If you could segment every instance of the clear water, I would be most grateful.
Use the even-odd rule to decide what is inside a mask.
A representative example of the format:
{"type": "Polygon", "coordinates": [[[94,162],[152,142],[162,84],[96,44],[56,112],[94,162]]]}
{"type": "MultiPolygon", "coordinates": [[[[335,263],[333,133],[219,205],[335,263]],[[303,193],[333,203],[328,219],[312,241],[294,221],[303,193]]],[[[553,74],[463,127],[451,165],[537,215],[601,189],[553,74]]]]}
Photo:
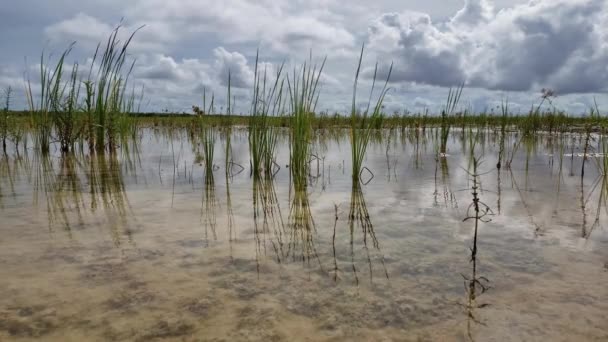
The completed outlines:
{"type": "MultiPolygon", "coordinates": [[[[582,150],[576,137],[553,138],[542,135],[519,148],[510,169],[497,170],[498,138],[488,132],[478,143],[476,155],[481,157],[479,198],[491,210],[478,227],[476,259],[471,261],[475,220],[464,220],[474,213],[468,141],[457,130],[451,134],[447,156],[436,158],[434,132],[415,137],[412,133],[385,132],[369,146],[365,166],[374,174],[363,172],[367,185],[352,188],[348,135],[324,132],[314,144],[308,192],[295,195],[290,189],[288,137],[280,141],[277,156],[278,171],[274,178],[254,179],[250,176],[247,131],[238,129],[232,134],[233,176],[225,177],[224,140],[217,136],[214,175],[206,174],[185,132],[143,131],[140,143],[123,146],[114,156],[94,157],[82,154],[63,156],[58,152],[45,159],[31,149],[6,152],[0,162],[0,340],[68,341],[99,340],[252,341],[390,341],[559,341],[608,340],[608,241],[606,208],[598,205],[600,194],[595,156],[589,158],[581,181],[582,150]]],[[[514,135],[506,145],[510,148],[517,139],[514,135]]]]}

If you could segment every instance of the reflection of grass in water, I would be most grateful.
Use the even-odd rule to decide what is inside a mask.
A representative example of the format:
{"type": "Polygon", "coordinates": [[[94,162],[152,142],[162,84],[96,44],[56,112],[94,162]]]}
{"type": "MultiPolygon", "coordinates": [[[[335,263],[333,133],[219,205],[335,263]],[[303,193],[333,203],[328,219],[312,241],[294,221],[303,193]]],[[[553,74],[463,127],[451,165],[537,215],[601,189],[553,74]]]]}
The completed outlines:
{"type": "Polygon", "coordinates": [[[55,176],[52,186],[52,196],[47,196],[49,212],[49,227],[53,222],[57,221],[61,222],[67,231],[71,232],[72,226],[69,215],[70,209],[75,211],[77,224],[84,227],[84,222],[82,214],[82,209],[85,205],[82,195],[82,185],[80,177],[78,177],[75,158],[69,155],[63,154],[59,162],[59,171],[55,176]]]}
{"type": "Polygon", "coordinates": [[[209,245],[209,229],[211,233],[214,240],[217,240],[216,228],[217,226],[216,212],[217,206],[217,200],[215,192],[215,182],[213,172],[205,172],[204,179],[204,188],[202,196],[201,216],[201,220],[204,226],[205,231],[204,240],[205,244],[209,245]]]}
{"type": "Polygon", "coordinates": [[[518,183],[510,168],[510,177],[513,185],[520,196],[520,200],[526,212],[528,218],[530,222],[530,224],[534,226],[534,232],[535,236],[540,236],[544,234],[543,227],[536,222],[532,210],[528,204],[518,183]]]}
{"type": "Polygon", "coordinates": [[[314,236],[316,233],[316,228],[311,209],[308,194],[306,188],[295,188],[292,195],[289,219],[289,244],[288,251],[291,255],[293,260],[299,260],[308,265],[313,258],[317,259],[320,267],[322,267],[315,245],[314,236]]]}
{"type": "MultiPolygon", "coordinates": [[[[234,215],[230,188],[230,184],[234,175],[233,170],[233,166],[236,165],[233,160],[233,155],[231,139],[232,139],[232,126],[227,126],[223,128],[223,133],[225,140],[224,157],[226,194],[227,214],[227,219],[228,237],[230,248],[230,254],[232,259],[232,244],[237,238],[237,234],[234,230],[234,215]]],[[[230,100],[231,96],[230,75],[229,71],[228,82],[228,114],[231,114],[231,105],[230,100]]],[[[242,168],[242,166],[238,165],[237,166],[242,168]]]]}
{"type": "Polygon", "coordinates": [[[254,173],[253,182],[253,195],[254,233],[256,256],[256,264],[259,272],[259,260],[261,255],[266,255],[266,246],[269,242],[279,264],[283,261],[285,254],[284,239],[286,234],[280,207],[274,185],[273,176],[267,175],[260,177],[254,173]]]}
{"type": "MultiPolygon", "coordinates": [[[[599,136],[598,149],[599,154],[595,158],[596,166],[599,174],[597,178],[594,182],[586,199],[583,202],[583,194],[581,194],[581,205],[583,212],[582,238],[589,238],[594,230],[599,226],[600,222],[602,207],[608,214],[608,203],[607,199],[608,193],[608,140],[606,136],[606,132],[604,129],[599,136]],[[599,192],[597,196],[596,213],[595,219],[591,227],[587,231],[585,217],[586,219],[585,208],[591,197],[596,190],[599,192]]],[[[582,186],[582,176],[581,178],[581,188],[582,186]]]]}
{"type": "Polygon", "coordinates": [[[373,268],[369,245],[371,243],[372,248],[380,254],[380,262],[387,280],[389,276],[384,261],[384,257],[381,253],[379,242],[376,236],[373,224],[370,217],[364,195],[359,182],[353,181],[351,193],[351,200],[348,221],[350,240],[351,260],[352,268],[356,283],[358,286],[359,280],[355,263],[354,238],[356,228],[360,228],[363,234],[363,247],[366,253],[369,270],[370,284],[373,279],[373,268]]]}
{"type": "MultiPolygon", "coordinates": [[[[91,207],[94,211],[101,205],[108,218],[111,223],[112,234],[116,245],[120,244],[119,224],[126,228],[128,227],[127,216],[131,216],[129,212],[130,207],[126,193],[124,181],[121,169],[121,164],[115,153],[109,153],[105,155],[95,155],[85,158],[85,166],[88,161],[88,171],[85,176],[88,178],[91,207]],[[114,214],[118,214],[118,221],[117,223],[114,214]]],[[[129,241],[131,241],[130,231],[126,229],[129,241]]]]}
{"type": "MultiPolygon", "coordinates": [[[[195,163],[201,163],[203,166],[205,174],[211,174],[214,170],[215,143],[216,133],[213,127],[209,126],[204,115],[199,115],[195,120],[196,129],[191,136],[193,139],[193,148],[195,155],[195,163]]],[[[173,137],[169,137],[173,140],[173,137]]]]}
{"type": "Polygon", "coordinates": [[[130,138],[122,137],[122,141],[120,150],[121,154],[121,160],[127,174],[132,174],[135,178],[136,183],[137,181],[137,169],[142,167],[141,154],[141,145],[142,135],[139,134],[135,127],[133,134],[130,138]]]}
{"type": "MultiPolygon", "coordinates": [[[[101,209],[106,215],[110,225],[112,237],[116,246],[120,244],[119,226],[127,228],[128,205],[120,164],[115,154],[99,155],[86,155],[62,154],[57,164],[54,163],[52,157],[46,154],[37,153],[34,157],[34,163],[37,167],[34,182],[34,204],[37,205],[40,196],[43,196],[46,202],[49,228],[52,230],[54,226],[59,225],[71,234],[74,223],[74,216],[78,226],[85,227],[87,223],[84,214],[88,209],[93,213],[101,209]],[[84,195],[88,193],[88,198],[84,195]]],[[[129,229],[124,231],[129,235],[129,229]]]]}
{"type": "Polygon", "coordinates": [[[10,160],[7,154],[3,153],[0,157],[0,208],[3,208],[3,199],[5,195],[4,185],[3,183],[6,179],[8,182],[9,191],[14,195],[15,193],[14,188],[13,173],[10,164],[10,160]]]}
{"type": "Polygon", "coordinates": [[[434,199],[434,206],[437,207],[439,206],[439,196],[440,194],[438,186],[438,173],[441,169],[441,183],[443,188],[441,193],[446,209],[449,205],[453,208],[457,208],[458,205],[456,197],[451,189],[451,182],[449,174],[449,166],[448,162],[447,157],[442,157],[436,154],[435,159],[436,162],[435,165],[434,182],[435,188],[433,195],[434,199]]]}
{"type": "Polygon", "coordinates": [[[290,209],[287,226],[284,222],[272,175],[260,177],[254,175],[253,181],[254,234],[256,249],[256,259],[258,270],[260,265],[260,257],[267,254],[268,246],[279,264],[290,261],[299,261],[308,266],[312,259],[317,259],[319,266],[323,269],[316,250],[314,239],[316,230],[307,192],[299,187],[291,193],[290,204],[290,209]]]}
{"type": "Polygon", "coordinates": [[[9,156],[7,152],[0,153],[0,208],[3,208],[4,204],[3,198],[10,194],[14,198],[18,195],[15,189],[15,185],[22,175],[28,175],[31,171],[31,165],[27,153],[27,149],[24,150],[24,156],[20,155],[18,150],[16,148],[14,157],[9,156]]]}
{"type": "Polygon", "coordinates": [[[226,184],[226,194],[227,216],[227,225],[229,238],[228,238],[230,246],[231,256],[232,258],[232,243],[237,240],[237,234],[234,228],[234,214],[232,204],[231,194],[230,187],[230,179],[228,170],[227,169],[225,178],[226,184]]]}
{"type": "MultiPolygon", "coordinates": [[[[209,230],[211,230],[213,240],[217,240],[217,235],[216,231],[217,223],[216,212],[217,204],[217,200],[215,192],[214,165],[214,159],[216,131],[205,122],[205,115],[200,115],[196,120],[200,144],[195,145],[197,149],[195,152],[196,158],[194,163],[202,163],[204,171],[204,188],[201,201],[201,222],[204,227],[204,241],[208,246],[209,240],[209,230]]],[[[214,106],[211,104],[210,112],[214,106]]]]}

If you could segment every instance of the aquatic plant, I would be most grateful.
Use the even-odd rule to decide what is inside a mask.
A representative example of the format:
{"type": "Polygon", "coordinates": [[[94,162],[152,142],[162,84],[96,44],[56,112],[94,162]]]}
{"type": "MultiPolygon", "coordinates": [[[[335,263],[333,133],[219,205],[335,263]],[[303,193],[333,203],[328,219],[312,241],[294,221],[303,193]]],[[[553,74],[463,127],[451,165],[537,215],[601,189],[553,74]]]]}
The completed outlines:
{"type": "Polygon", "coordinates": [[[508,111],[508,100],[501,102],[501,112],[500,131],[500,135],[498,159],[496,166],[499,171],[501,168],[503,159],[505,155],[505,149],[506,131],[509,112],[508,111]]]}
{"type": "Polygon", "coordinates": [[[249,141],[251,170],[252,174],[260,174],[265,173],[272,176],[277,170],[278,165],[275,161],[276,147],[278,140],[278,131],[271,124],[270,117],[278,115],[283,112],[283,101],[284,81],[282,74],[284,64],[280,65],[275,74],[274,79],[270,79],[267,73],[267,68],[265,65],[263,73],[259,68],[259,50],[255,62],[253,92],[250,114],[249,125],[249,141]]]}
{"type": "Polygon", "coordinates": [[[79,76],[79,63],[73,64],[67,80],[64,79],[66,57],[70,54],[75,43],[70,44],[54,64],[50,64],[50,57],[43,52],[40,58],[39,74],[40,94],[36,101],[30,78],[26,79],[26,98],[35,135],[35,146],[43,153],[49,153],[51,142],[58,141],[62,152],[67,152],[73,149],[75,141],[83,135],[88,139],[90,149],[102,152],[107,148],[112,151],[118,144],[118,135],[131,120],[126,120],[126,112],[134,110],[134,94],[130,97],[126,95],[129,76],[134,66],[134,61],[125,73],[124,67],[127,55],[127,48],[138,29],[133,32],[121,46],[118,37],[120,25],[110,34],[104,49],[99,43],[92,59],[87,79],[82,81],[79,76]],[[80,94],[82,84],[84,87],[84,99],[80,94]],[[55,131],[58,138],[51,137],[55,131]],[[95,67],[97,72],[92,72],[95,67]]]}
{"type": "Polygon", "coordinates": [[[8,138],[9,134],[9,112],[11,97],[12,89],[10,86],[4,91],[5,99],[5,105],[0,116],[0,138],[2,141],[2,148],[5,154],[6,153],[7,147],[6,142],[8,138]]]}
{"type": "Polygon", "coordinates": [[[207,169],[204,174],[204,185],[201,202],[201,221],[204,227],[204,242],[207,247],[209,244],[209,230],[211,233],[213,240],[217,240],[217,233],[216,229],[217,225],[217,210],[218,203],[215,191],[215,180],[213,170],[209,173],[207,169]]]}
{"type": "Polygon", "coordinates": [[[471,190],[472,198],[472,202],[467,209],[466,216],[462,222],[473,220],[474,224],[473,238],[470,257],[470,261],[472,265],[472,272],[470,277],[463,274],[461,274],[465,281],[465,287],[467,295],[467,303],[464,305],[467,311],[467,329],[468,335],[472,340],[471,322],[480,323],[474,314],[474,310],[488,306],[488,304],[477,304],[477,297],[484,293],[490,288],[488,284],[490,281],[485,277],[477,274],[478,248],[478,232],[480,223],[486,223],[490,221],[489,217],[493,212],[488,205],[481,201],[479,190],[480,186],[479,179],[481,175],[479,172],[479,167],[481,163],[481,158],[476,156],[475,151],[475,147],[479,132],[474,135],[470,133],[469,169],[467,172],[472,181],[471,190]]]}
{"type": "Polygon", "coordinates": [[[289,93],[291,116],[290,151],[290,167],[291,175],[294,186],[296,192],[306,191],[306,182],[309,171],[309,162],[311,158],[311,146],[313,137],[312,124],[311,124],[314,111],[320,95],[319,88],[319,81],[322,74],[326,59],[325,58],[319,66],[312,64],[312,53],[308,63],[304,63],[298,72],[294,69],[292,77],[287,76],[287,81],[289,93]]]}
{"type": "Polygon", "coordinates": [[[107,148],[112,152],[117,145],[117,136],[119,129],[119,121],[129,107],[129,99],[127,93],[128,80],[134,66],[134,60],[127,69],[124,69],[127,56],[127,49],[135,35],[143,26],[135,30],[122,44],[118,37],[120,25],[110,35],[104,47],[98,44],[92,60],[87,80],[85,82],[85,101],[88,123],[89,138],[94,140],[89,142],[90,146],[94,146],[97,152],[102,152],[107,148]],[[97,71],[94,75],[93,70],[97,63],[97,71]]]}
{"type": "MultiPolygon", "coordinates": [[[[225,175],[228,183],[228,180],[232,174],[232,165],[234,164],[232,156],[232,147],[231,143],[232,131],[232,125],[224,125],[225,146],[224,151],[225,171],[225,175]]],[[[228,70],[227,96],[227,110],[226,115],[229,116],[231,115],[231,71],[228,70]]]]}
{"type": "Polygon", "coordinates": [[[353,182],[359,182],[361,179],[362,167],[368,145],[370,141],[371,133],[372,129],[382,116],[382,107],[385,97],[389,90],[388,85],[392,71],[393,64],[390,65],[385,83],[378,96],[374,106],[371,108],[373,94],[377,78],[378,66],[377,62],[374,69],[372,85],[368,102],[367,109],[359,116],[356,105],[356,100],[357,86],[362,64],[364,49],[364,44],[361,49],[354,81],[351,111],[351,123],[350,132],[353,182]]]}
{"type": "Polygon", "coordinates": [[[59,104],[63,102],[64,88],[62,82],[64,64],[64,60],[71,51],[74,44],[73,42],[60,56],[54,68],[45,62],[45,53],[43,52],[40,59],[40,93],[39,102],[35,102],[30,80],[28,76],[26,83],[26,97],[31,117],[32,123],[35,129],[34,134],[35,147],[39,149],[44,155],[49,153],[52,139],[53,123],[53,114],[59,108],[59,104]]]}
{"type": "MultiPolygon", "coordinates": [[[[450,121],[454,115],[457,107],[459,103],[464,87],[464,83],[454,89],[450,88],[448,94],[447,102],[441,114],[441,143],[439,151],[438,151],[440,155],[445,156],[447,149],[447,142],[449,134],[450,128],[450,121]]],[[[466,114],[463,118],[463,122],[466,121],[466,114]]]]}
{"type": "Polygon", "coordinates": [[[591,108],[589,118],[586,122],[584,126],[584,130],[583,135],[584,133],[583,157],[581,165],[581,178],[584,178],[585,172],[585,164],[588,159],[588,154],[591,146],[591,142],[592,138],[591,134],[597,123],[596,117],[599,117],[599,110],[597,110],[597,102],[595,108],[591,108]]]}

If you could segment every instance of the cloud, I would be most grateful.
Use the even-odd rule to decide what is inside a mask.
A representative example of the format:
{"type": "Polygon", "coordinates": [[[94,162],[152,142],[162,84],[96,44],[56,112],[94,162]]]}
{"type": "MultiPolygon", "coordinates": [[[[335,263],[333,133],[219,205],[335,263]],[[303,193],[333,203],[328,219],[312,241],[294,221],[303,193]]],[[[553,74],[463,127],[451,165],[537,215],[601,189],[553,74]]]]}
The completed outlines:
{"type": "Polygon", "coordinates": [[[89,41],[97,42],[101,41],[101,38],[108,35],[112,30],[111,26],[93,17],[83,13],[79,13],[72,18],[56,23],[47,27],[45,30],[46,35],[54,39],[61,39],[66,36],[76,41],[90,42],[89,41]]]}
{"type": "Polygon", "coordinates": [[[136,38],[132,40],[129,46],[130,51],[137,52],[141,52],[162,51],[167,45],[176,40],[176,37],[173,31],[167,27],[166,23],[158,22],[147,23],[145,24],[137,21],[127,22],[119,21],[111,24],[103,21],[97,18],[81,12],[69,19],[63,20],[46,27],[44,30],[46,36],[52,40],[58,42],[67,41],[71,42],[75,41],[78,44],[89,50],[94,49],[99,43],[104,44],[112,32],[119,27],[118,39],[122,42],[126,42],[134,32],[136,38]]]}
{"type": "Polygon", "coordinates": [[[433,102],[425,98],[420,97],[416,97],[413,101],[414,107],[418,109],[423,109],[431,107],[433,104],[433,102]]]}
{"type": "MultiPolygon", "coordinates": [[[[392,13],[383,15],[375,23],[370,26],[370,50],[384,51],[384,58],[393,57],[395,62],[391,78],[393,82],[407,81],[444,86],[448,86],[460,83],[466,77],[462,66],[464,57],[458,50],[461,44],[460,40],[448,33],[440,31],[433,23],[427,14],[411,12],[401,14],[392,13]],[[393,47],[392,50],[386,50],[386,46],[393,47]]],[[[380,73],[381,78],[386,78],[386,70],[380,73]]]]}
{"type": "Polygon", "coordinates": [[[228,52],[224,47],[219,47],[213,50],[213,53],[216,59],[215,63],[215,67],[220,84],[227,87],[228,75],[230,71],[230,75],[231,87],[242,88],[248,88],[252,86],[254,78],[254,71],[249,66],[246,57],[238,52],[228,52]]]}
{"type": "Polygon", "coordinates": [[[287,0],[270,1],[236,0],[217,1],[213,0],[179,0],[173,1],[151,0],[137,0],[125,10],[127,17],[132,17],[144,22],[162,22],[167,24],[167,29],[179,39],[192,35],[208,33],[218,36],[223,41],[229,43],[238,43],[251,42],[260,43],[276,52],[287,53],[295,49],[309,49],[313,47],[338,51],[342,48],[353,46],[355,40],[353,35],[342,27],[326,19],[321,9],[328,5],[323,1],[318,1],[313,4],[314,10],[303,10],[287,0]]]}
{"type": "MultiPolygon", "coordinates": [[[[608,3],[604,0],[467,0],[447,2],[440,0],[413,1],[379,0],[373,3],[361,0],[353,0],[346,6],[339,0],[173,0],[94,1],[58,0],[51,5],[41,0],[24,0],[0,14],[0,20],[7,32],[3,42],[13,47],[0,56],[0,88],[12,84],[17,98],[23,91],[23,55],[35,63],[42,48],[55,56],[73,41],[78,41],[67,61],[79,61],[83,73],[97,44],[106,40],[110,32],[124,19],[119,37],[123,42],[141,24],[147,25],[137,33],[129,49],[128,61],[137,60],[131,81],[135,86],[146,85],[145,97],[150,100],[149,109],[189,110],[191,105],[200,104],[203,90],[216,94],[216,104],[225,101],[228,69],[234,94],[244,112],[251,96],[256,48],[260,51],[260,69],[273,76],[279,64],[285,60],[285,74],[307,59],[311,47],[314,56],[328,58],[320,83],[322,92],[318,108],[348,112],[351,104],[352,86],[360,44],[366,42],[363,76],[359,80],[359,100],[367,100],[374,59],[380,61],[378,79],[384,79],[391,61],[395,62],[387,108],[438,109],[444,104],[447,88],[465,81],[467,85],[462,105],[468,101],[478,110],[492,107],[495,100],[507,95],[525,110],[538,98],[537,90],[543,87],[554,88],[560,96],[558,104],[578,111],[594,93],[605,91],[608,84],[608,30],[608,3]],[[40,9],[31,15],[31,8],[40,9]]],[[[34,83],[37,72],[31,72],[34,83]]],[[[601,106],[605,99],[598,97],[601,106]]]]}
{"type": "Polygon", "coordinates": [[[493,18],[493,8],[489,2],[485,0],[465,0],[464,7],[457,12],[451,19],[449,24],[453,27],[473,28],[478,26],[483,23],[484,24],[489,23],[493,18]]]}
{"type": "MultiPolygon", "coordinates": [[[[213,58],[209,59],[187,58],[177,60],[170,56],[159,54],[144,55],[139,59],[133,72],[133,83],[146,85],[146,97],[153,100],[152,106],[160,106],[172,110],[189,111],[191,105],[202,105],[201,101],[204,91],[210,99],[213,93],[217,107],[225,106],[228,74],[230,69],[232,94],[239,101],[236,110],[244,110],[245,99],[250,93],[254,75],[253,67],[244,55],[237,52],[232,52],[221,46],[213,49],[213,58]]],[[[260,62],[261,69],[266,66],[272,69],[274,65],[264,62],[260,62]]]]}
{"type": "Polygon", "coordinates": [[[553,87],[560,93],[600,92],[606,90],[608,79],[608,36],[603,28],[608,27],[608,3],[603,0],[537,0],[495,12],[486,0],[467,0],[463,9],[459,11],[445,24],[435,24],[427,14],[412,12],[383,14],[369,26],[368,35],[371,49],[377,49],[382,57],[394,59],[393,81],[407,81],[442,86],[452,86],[464,81],[470,86],[497,90],[526,91],[542,87],[553,87]]]}

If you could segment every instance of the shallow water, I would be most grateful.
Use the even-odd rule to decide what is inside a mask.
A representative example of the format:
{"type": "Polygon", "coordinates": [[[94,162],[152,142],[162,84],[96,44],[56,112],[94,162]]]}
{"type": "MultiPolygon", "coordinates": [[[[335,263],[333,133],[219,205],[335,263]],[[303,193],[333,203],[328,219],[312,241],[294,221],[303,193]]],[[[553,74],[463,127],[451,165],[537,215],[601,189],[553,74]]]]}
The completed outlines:
{"type": "Polygon", "coordinates": [[[184,131],[169,133],[145,129],[138,144],[125,145],[114,155],[92,157],[84,154],[42,157],[33,150],[8,151],[0,160],[0,340],[80,341],[85,340],[247,340],[270,341],[290,340],[503,341],[557,341],[608,340],[608,234],[605,228],[608,214],[604,206],[598,207],[600,194],[596,161],[589,159],[581,182],[582,151],[577,140],[565,136],[563,149],[555,138],[540,136],[519,148],[510,169],[495,170],[498,142],[493,134],[484,134],[476,151],[481,158],[479,198],[490,210],[479,225],[474,263],[472,257],[475,220],[464,220],[472,214],[472,180],[467,141],[458,130],[451,135],[447,155],[435,159],[435,134],[384,133],[369,146],[363,177],[367,185],[352,187],[349,136],[324,134],[314,143],[308,192],[294,194],[290,183],[288,138],[279,141],[276,177],[250,177],[247,131],[237,129],[231,137],[235,166],[226,178],[223,139],[216,139],[214,173],[207,175],[184,131]]]}

